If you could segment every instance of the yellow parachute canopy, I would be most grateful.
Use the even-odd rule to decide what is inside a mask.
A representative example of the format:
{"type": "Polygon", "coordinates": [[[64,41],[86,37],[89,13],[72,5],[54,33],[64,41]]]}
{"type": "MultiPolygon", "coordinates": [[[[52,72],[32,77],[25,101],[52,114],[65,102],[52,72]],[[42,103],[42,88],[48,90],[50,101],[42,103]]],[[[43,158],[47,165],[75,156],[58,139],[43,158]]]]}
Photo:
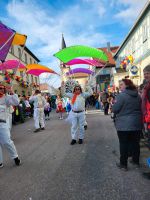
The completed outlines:
{"type": "Polygon", "coordinates": [[[25,44],[27,37],[26,35],[21,35],[23,34],[16,33],[13,40],[12,45],[25,45],[25,44]]]}

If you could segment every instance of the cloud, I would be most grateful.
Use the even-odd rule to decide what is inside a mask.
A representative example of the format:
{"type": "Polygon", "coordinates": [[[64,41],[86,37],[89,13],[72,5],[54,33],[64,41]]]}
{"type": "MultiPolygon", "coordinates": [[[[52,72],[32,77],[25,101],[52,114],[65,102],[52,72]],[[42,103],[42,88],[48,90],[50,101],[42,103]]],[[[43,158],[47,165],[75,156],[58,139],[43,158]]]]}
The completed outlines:
{"type": "Polygon", "coordinates": [[[117,2],[116,0],[116,5],[117,3],[119,8],[120,7],[119,11],[115,14],[115,19],[116,17],[119,21],[123,20],[123,23],[128,24],[133,24],[133,23],[137,17],[147,1],[148,0],[131,0],[133,1],[129,0],[118,0],[117,2]]]}
{"type": "Polygon", "coordinates": [[[107,35],[94,30],[99,25],[99,21],[92,23],[97,15],[99,18],[105,13],[105,9],[101,5],[100,3],[97,3],[91,0],[86,3],[86,7],[85,9],[77,4],[72,5],[67,7],[66,10],[59,11],[50,6],[44,8],[34,1],[27,0],[21,1],[17,1],[13,0],[8,3],[7,8],[7,12],[8,16],[5,20],[8,25],[13,28],[17,31],[22,33],[28,35],[27,46],[39,57],[43,64],[50,66],[58,72],[60,71],[57,59],[53,57],[53,54],[58,51],[59,51],[61,42],[61,35],[63,32],[66,40],[67,46],[73,45],[80,44],[98,47],[105,44],[109,40],[107,35]],[[92,2],[92,7],[90,6],[92,2]],[[91,7],[91,9],[88,8],[91,7]]]}

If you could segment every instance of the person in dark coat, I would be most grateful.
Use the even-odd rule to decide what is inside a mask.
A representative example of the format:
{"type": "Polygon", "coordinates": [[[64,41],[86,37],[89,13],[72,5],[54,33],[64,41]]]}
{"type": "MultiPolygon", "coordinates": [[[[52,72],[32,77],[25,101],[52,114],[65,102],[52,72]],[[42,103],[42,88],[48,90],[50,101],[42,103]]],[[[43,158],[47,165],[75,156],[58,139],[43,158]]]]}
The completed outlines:
{"type": "Polygon", "coordinates": [[[141,97],[140,97],[136,88],[132,81],[128,79],[122,79],[122,81],[120,81],[120,88],[122,92],[121,93],[117,95],[116,101],[112,108],[113,112],[116,116],[115,120],[115,124],[117,131],[119,139],[120,147],[120,163],[116,165],[121,169],[126,170],[127,170],[128,162],[128,157],[129,149],[130,149],[132,156],[132,164],[139,166],[140,148],[139,141],[140,143],[140,135],[142,128],[142,120],[141,101],[141,97]]]}
{"type": "Polygon", "coordinates": [[[101,101],[103,105],[104,109],[104,114],[107,115],[108,115],[109,105],[108,98],[109,96],[107,92],[106,91],[105,89],[101,96],[101,101]]]}

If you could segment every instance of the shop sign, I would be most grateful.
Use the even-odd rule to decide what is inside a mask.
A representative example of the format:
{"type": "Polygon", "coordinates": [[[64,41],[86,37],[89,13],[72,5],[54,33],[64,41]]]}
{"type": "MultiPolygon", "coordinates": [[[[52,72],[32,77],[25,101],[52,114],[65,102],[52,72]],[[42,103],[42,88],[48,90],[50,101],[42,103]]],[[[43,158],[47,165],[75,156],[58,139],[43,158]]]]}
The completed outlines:
{"type": "Polygon", "coordinates": [[[131,65],[130,71],[132,75],[137,75],[138,71],[139,70],[137,66],[133,65],[132,67],[131,65]]]}

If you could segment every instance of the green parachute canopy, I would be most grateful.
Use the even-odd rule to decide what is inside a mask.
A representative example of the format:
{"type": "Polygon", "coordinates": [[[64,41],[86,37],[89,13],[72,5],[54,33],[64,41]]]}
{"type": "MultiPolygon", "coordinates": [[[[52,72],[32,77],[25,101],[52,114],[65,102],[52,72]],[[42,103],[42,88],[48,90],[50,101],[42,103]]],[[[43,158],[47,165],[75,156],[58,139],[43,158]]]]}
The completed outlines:
{"type": "Polygon", "coordinates": [[[75,58],[80,57],[90,57],[99,59],[107,62],[108,61],[108,57],[107,56],[102,50],[98,50],[98,49],[86,46],[78,45],[74,46],[72,46],[65,48],[54,54],[55,58],[56,57],[64,63],[66,63],[75,58]]]}

